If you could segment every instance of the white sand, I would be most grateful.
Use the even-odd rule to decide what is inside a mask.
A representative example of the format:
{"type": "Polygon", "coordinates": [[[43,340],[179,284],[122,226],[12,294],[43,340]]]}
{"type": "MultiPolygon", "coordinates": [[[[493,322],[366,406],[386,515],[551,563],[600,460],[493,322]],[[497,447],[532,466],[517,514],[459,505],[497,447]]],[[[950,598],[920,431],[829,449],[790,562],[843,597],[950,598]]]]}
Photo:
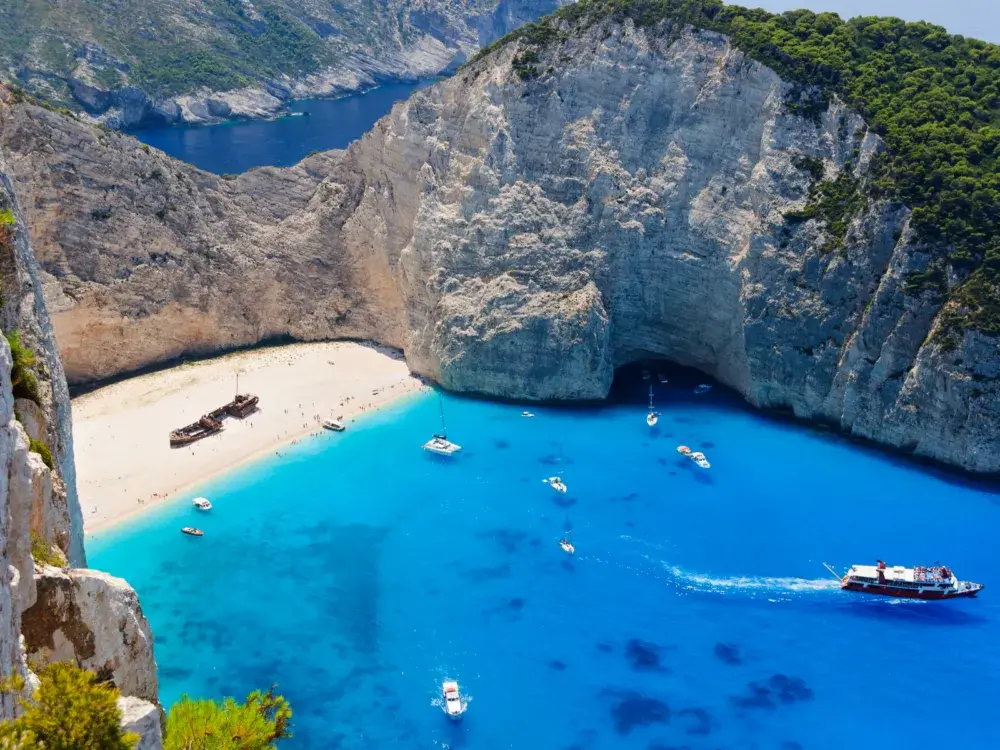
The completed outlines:
{"type": "Polygon", "coordinates": [[[399,354],[356,343],[342,342],[282,346],[237,353],[132,378],[73,399],[73,424],[79,495],[87,534],[150,508],[207,479],[321,430],[320,419],[343,416],[347,426],[357,415],[425,387],[410,372],[399,354]],[[234,398],[237,372],[240,392],[259,395],[260,411],[242,420],[227,417],[223,431],[186,447],[170,449],[168,435],[171,430],[188,424],[234,398]]]}

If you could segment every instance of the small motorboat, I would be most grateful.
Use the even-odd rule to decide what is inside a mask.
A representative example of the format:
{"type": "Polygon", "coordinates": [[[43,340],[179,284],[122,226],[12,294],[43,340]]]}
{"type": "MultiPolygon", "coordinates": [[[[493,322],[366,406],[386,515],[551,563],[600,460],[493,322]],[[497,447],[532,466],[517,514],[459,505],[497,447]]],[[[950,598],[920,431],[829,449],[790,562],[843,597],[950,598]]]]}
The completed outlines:
{"type": "Polygon", "coordinates": [[[532,418],[535,416],[532,412],[526,411],[522,411],[521,416],[527,418],[532,418]]]}
{"type": "Polygon", "coordinates": [[[323,420],[322,424],[323,428],[331,431],[340,432],[346,429],[344,424],[338,419],[336,420],[323,420]]]}
{"type": "Polygon", "coordinates": [[[704,394],[712,389],[712,385],[708,384],[699,384],[694,390],[694,394],[699,395],[704,394]]]}
{"type": "Polygon", "coordinates": [[[575,552],[575,547],[569,540],[564,538],[559,541],[559,545],[562,550],[568,554],[573,555],[575,552]]]}
{"type": "Polygon", "coordinates": [[[652,427],[656,425],[658,420],[658,416],[653,407],[653,393],[652,386],[650,386],[649,393],[649,410],[646,418],[646,422],[649,427],[652,427]]]}
{"type": "Polygon", "coordinates": [[[699,452],[692,452],[689,457],[700,467],[706,469],[710,468],[710,464],[703,453],[699,452]]]}
{"type": "Polygon", "coordinates": [[[200,537],[204,535],[204,533],[202,530],[192,527],[184,527],[181,529],[182,533],[193,536],[200,537]]]}
{"type": "Polygon", "coordinates": [[[648,369],[643,368],[645,369],[642,369],[641,374],[643,380],[650,380],[651,376],[651,374],[648,369]]]}
{"type": "Polygon", "coordinates": [[[658,375],[658,379],[661,384],[665,384],[669,383],[667,378],[664,374],[660,373],[658,375]]]}
{"type": "Polygon", "coordinates": [[[462,699],[457,681],[445,681],[442,686],[442,694],[444,710],[448,717],[454,720],[459,720],[466,711],[467,705],[462,699]]]}
{"type": "Polygon", "coordinates": [[[544,480],[542,482],[549,484],[552,488],[558,492],[563,493],[567,493],[567,486],[559,476],[555,476],[544,480]]]}
{"type": "Polygon", "coordinates": [[[685,445],[681,445],[676,448],[678,453],[687,457],[691,457],[692,453],[691,449],[685,445]]]}
{"type": "Polygon", "coordinates": [[[210,501],[203,497],[197,497],[192,502],[193,506],[199,510],[204,511],[208,511],[212,509],[212,505],[210,501]]]}

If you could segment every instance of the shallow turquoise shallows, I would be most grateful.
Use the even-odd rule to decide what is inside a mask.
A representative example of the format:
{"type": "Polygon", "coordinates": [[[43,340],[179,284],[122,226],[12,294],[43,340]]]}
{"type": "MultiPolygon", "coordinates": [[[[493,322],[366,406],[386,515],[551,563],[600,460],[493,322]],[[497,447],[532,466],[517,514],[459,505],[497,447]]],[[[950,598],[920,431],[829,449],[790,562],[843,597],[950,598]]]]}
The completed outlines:
{"type": "Polygon", "coordinates": [[[131,581],[155,632],[162,700],[167,707],[183,693],[209,697],[239,695],[276,683],[293,704],[296,735],[287,748],[592,750],[689,748],[994,748],[1000,745],[1000,554],[1000,506],[996,495],[842,441],[756,416],[720,388],[696,397],[682,376],[675,385],[657,387],[660,424],[646,427],[646,384],[637,378],[619,387],[612,405],[577,409],[535,408],[535,419],[520,417],[521,407],[445,396],[448,435],[465,449],[450,461],[427,454],[419,447],[439,425],[437,396],[419,396],[214,482],[125,528],[89,540],[90,563],[131,581]],[[820,565],[874,562],[910,565],[944,561],[963,577],[988,584],[979,599],[937,603],[891,600],[841,592],[820,565]],[[463,722],[451,723],[438,705],[440,683],[455,678],[472,700],[463,722]],[[674,450],[680,443],[705,451],[713,467],[703,471],[674,450]],[[216,507],[207,515],[193,510],[189,499],[204,493],[216,507]],[[570,558],[557,544],[569,524],[578,554],[570,558]],[[555,473],[569,485],[565,497],[541,482],[555,473]],[[204,538],[182,536],[181,525],[203,527],[204,538]]]}

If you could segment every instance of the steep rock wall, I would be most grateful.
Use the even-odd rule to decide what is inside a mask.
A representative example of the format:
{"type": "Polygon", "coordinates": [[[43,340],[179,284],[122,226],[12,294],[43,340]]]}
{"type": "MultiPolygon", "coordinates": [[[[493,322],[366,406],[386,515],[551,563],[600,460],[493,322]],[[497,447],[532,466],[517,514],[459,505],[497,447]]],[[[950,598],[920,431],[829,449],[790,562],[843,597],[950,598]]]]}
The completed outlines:
{"type": "Polygon", "coordinates": [[[98,571],[73,569],[64,570],[41,565],[36,573],[37,602],[22,614],[22,630],[29,656],[46,662],[71,660],[96,673],[100,679],[112,682],[123,694],[153,702],[157,701],[157,682],[152,635],[134,590],[123,580],[98,571]]]}
{"type": "Polygon", "coordinates": [[[829,179],[843,173],[862,181],[882,145],[860,119],[834,101],[817,121],[790,114],[785,101],[792,87],[718,34],[667,27],[648,31],[606,21],[545,51],[525,80],[519,44],[510,44],[399,105],[350,149],[312,158],[290,170],[257,170],[230,182],[178,165],[126,138],[99,132],[40,109],[16,108],[3,116],[1,137],[29,212],[61,348],[71,381],[95,380],[188,353],[203,353],[283,335],[304,339],[364,336],[404,348],[410,367],[455,390],[531,399],[600,398],[606,394],[615,367],[651,355],[699,368],[739,391],[756,406],[782,409],[897,448],[981,472],[1000,472],[997,342],[972,331],[947,352],[932,341],[941,302],[905,292],[907,275],[925,268],[932,254],[911,236],[906,206],[868,200],[852,217],[844,241],[835,244],[821,221],[790,222],[784,214],[805,204],[812,177],[801,161],[808,157],[829,179]]]}

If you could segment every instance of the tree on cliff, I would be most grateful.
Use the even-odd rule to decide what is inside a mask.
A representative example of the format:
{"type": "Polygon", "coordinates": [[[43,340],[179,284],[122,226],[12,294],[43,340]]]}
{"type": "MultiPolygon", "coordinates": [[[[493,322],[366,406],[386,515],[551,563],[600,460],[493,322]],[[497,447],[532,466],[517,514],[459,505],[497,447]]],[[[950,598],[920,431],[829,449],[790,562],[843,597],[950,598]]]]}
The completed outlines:
{"type": "Polygon", "coordinates": [[[256,691],[250,694],[244,703],[240,704],[230,697],[218,702],[207,700],[193,700],[185,696],[171,708],[167,722],[164,750],[265,750],[275,747],[276,741],[292,736],[289,729],[292,712],[288,703],[282,696],[276,695],[273,687],[266,693],[256,691]]]}
{"type": "MultiPolygon", "coordinates": [[[[0,725],[0,748],[13,750],[132,750],[139,737],[121,729],[121,713],[117,706],[118,690],[110,685],[98,683],[96,675],[67,662],[55,662],[38,671],[40,684],[30,700],[23,702],[24,713],[15,720],[0,725]]],[[[5,685],[9,689],[18,689],[17,685],[5,685]]]]}

